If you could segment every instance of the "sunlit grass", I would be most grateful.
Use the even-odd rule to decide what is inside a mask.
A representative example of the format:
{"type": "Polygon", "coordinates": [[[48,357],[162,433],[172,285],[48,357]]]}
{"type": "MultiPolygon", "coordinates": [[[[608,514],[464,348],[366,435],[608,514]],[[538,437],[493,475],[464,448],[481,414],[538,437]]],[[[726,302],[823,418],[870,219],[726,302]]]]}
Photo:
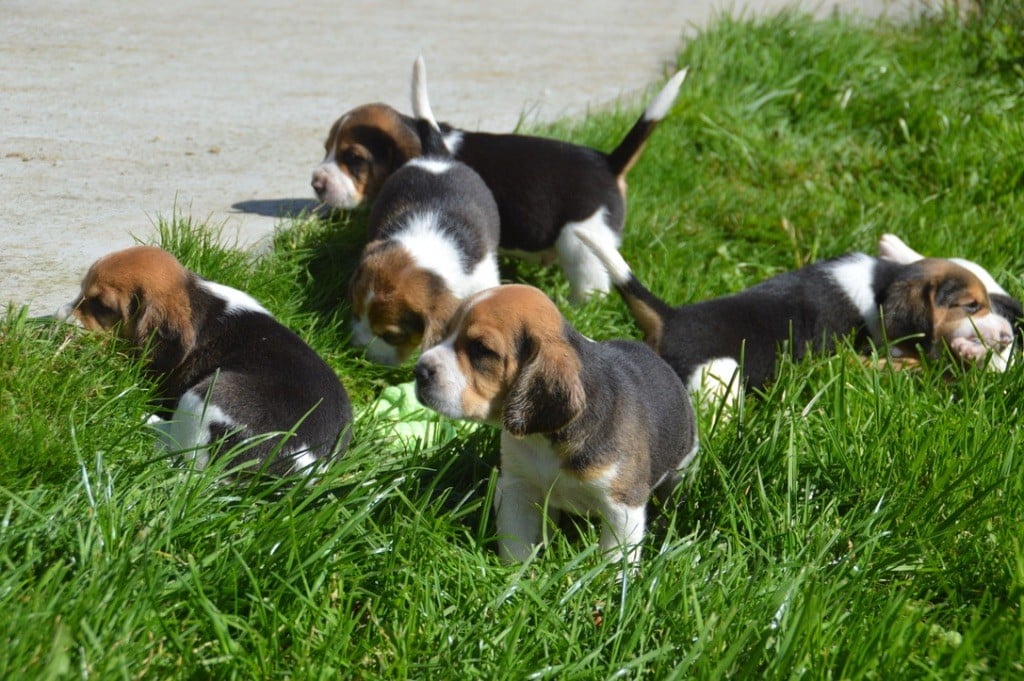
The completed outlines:
{"type": "MultiPolygon", "coordinates": [[[[862,363],[851,350],[782,366],[778,380],[713,427],[710,409],[702,412],[702,455],[693,483],[652,520],[640,573],[622,583],[595,553],[596,528],[584,520],[549,528],[550,543],[539,561],[504,567],[495,556],[490,508],[496,477],[498,433],[434,419],[421,440],[400,436],[374,401],[385,387],[410,380],[409,366],[389,370],[369,364],[348,345],[346,285],[364,239],[366,212],[284,223],[269,250],[255,257],[223,246],[217,233],[180,215],[161,224],[160,243],[203,276],[247,290],[324,355],[350,390],[357,415],[352,450],[312,487],[226,483],[218,467],[196,473],[158,455],[147,426],[149,385],[136,359],[120,343],[8,310],[0,328],[0,678],[791,678],[1008,678],[1024,674],[1021,427],[1024,374],[946,373],[942,365],[904,374],[862,363]]],[[[1013,294],[1023,295],[1024,86],[1020,44],[1009,31],[1022,14],[1008,2],[965,27],[950,15],[902,28],[813,21],[792,13],[750,22],[724,19],[684,46],[677,62],[692,67],[677,104],[630,175],[629,218],[623,252],[650,288],[676,304],[726,293],[809,261],[855,249],[873,251],[882,232],[895,232],[925,254],[966,256],[985,265],[1013,294]]],[[[503,277],[544,287],[581,331],[596,339],[638,336],[625,308],[615,296],[572,309],[561,272],[503,260],[503,277]]],[[[640,111],[637,102],[540,131],[610,150],[640,111]]]]}

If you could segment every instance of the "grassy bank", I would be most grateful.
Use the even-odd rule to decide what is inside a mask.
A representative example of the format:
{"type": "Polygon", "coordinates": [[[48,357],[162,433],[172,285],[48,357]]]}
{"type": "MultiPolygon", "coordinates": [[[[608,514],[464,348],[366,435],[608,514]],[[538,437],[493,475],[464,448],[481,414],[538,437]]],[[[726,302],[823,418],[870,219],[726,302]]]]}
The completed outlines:
{"type": "MultiPolygon", "coordinates": [[[[941,366],[900,374],[863,366],[852,352],[789,364],[764,395],[745,401],[742,415],[713,427],[704,413],[701,463],[691,488],[653,522],[640,574],[623,584],[595,556],[596,528],[585,522],[553,532],[546,554],[527,566],[505,567],[495,558],[491,506],[498,434],[437,420],[412,439],[375,400],[387,386],[411,380],[409,368],[375,368],[348,347],[342,295],[363,239],[366,213],[283,224],[272,249],[257,260],[223,247],[209,230],[178,217],[163,226],[161,242],[198,273],[249,291],[325,356],[348,386],[358,415],[353,449],[313,489],[218,485],[217,470],[193,473],[157,458],[146,422],[148,386],[123,346],[9,311],[0,323],[0,678],[783,678],[1006,678],[1024,674],[1024,481],[1021,458],[1024,373],[943,375],[941,366]]],[[[880,233],[895,232],[925,254],[965,256],[984,264],[1011,293],[1024,296],[1024,75],[1015,8],[962,23],[948,16],[900,28],[811,20],[792,14],[755,21],[722,20],[683,46],[678,62],[692,67],[678,103],[631,174],[629,217],[623,252],[644,282],[668,300],[682,302],[729,292],[817,258],[857,249],[873,251],[880,233]]],[[[596,339],[637,336],[626,309],[615,296],[570,309],[561,273],[505,260],[503,275],[548,290],[580,331],[596,339]]],[[[609,150],[639,113],[636,103],[540,131],[609,150]]]]}

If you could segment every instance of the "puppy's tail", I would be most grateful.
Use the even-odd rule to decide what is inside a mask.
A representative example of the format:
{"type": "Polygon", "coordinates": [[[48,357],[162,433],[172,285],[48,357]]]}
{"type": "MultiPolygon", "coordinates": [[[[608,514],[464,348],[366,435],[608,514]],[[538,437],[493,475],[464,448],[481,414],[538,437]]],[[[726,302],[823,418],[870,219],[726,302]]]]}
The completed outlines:
{"type": "Polygon", "coordinates": [[[647,140],[659,123],[668,113],[687,74],[688,69],[682,69],[672,76],[662,89],[648,105],[644,113],[629,131],[617,147],[607,155],[610,168],[616,177],[624,177],[639,157],[647,140]]]}
{"type": "Polygon", "coordinates": [[[629,308],[644,336],[644,341],[656,351],[660,348],[663,335],[664,319],[671,308],[637,280],[628,264],[621,255],[607,230],[594,230],[585,223],[573,227],[573,233],[601,262],[608,272],[613,284],[629,308]]]}
{"type": "Polygon", "coordinates": [[[417,122],[417,129],[425,156],[441,156],[450,157],[451,153],[445,142],[440,126],[433,114],[427,91],[425,62],[421,54],[414,62],[411,92],[413,115],[417,122]]]}

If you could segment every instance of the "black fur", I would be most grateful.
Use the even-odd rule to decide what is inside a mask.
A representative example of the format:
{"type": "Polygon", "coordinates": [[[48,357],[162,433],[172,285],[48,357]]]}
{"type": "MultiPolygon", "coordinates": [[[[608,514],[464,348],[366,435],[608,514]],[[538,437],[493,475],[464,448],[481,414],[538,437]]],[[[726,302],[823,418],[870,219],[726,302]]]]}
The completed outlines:
{"type": "MultiPolygon", "coordinates": [[[[657,349],[683,380],[689,382],[698,368],[712,359],[730,357],[742,365],[744,386],[759,389],[775,376],[778,352],[784,348],[797,360],[810,351],[832,351],[837,338],[854,334],[855,343],[862,346],[869,340],[880,341],[877,315],[865,319],[831,274],[837,265],[858,258],[867,258],[862,254],[849,254],[834,259],[817,262],[798,270],[781,274],[736,294],[674,308],[657,298],[634,277],[618,288],[625,299],[635,298],[647,304],[662,321],[662,333],[657,349]]],[[[877,305],[896,305],[900,297],[891,290],[912,273],[912,267],[872,258],[871,285],[877,305]]],[[[896,340],[907,335],[924,333],[928,337],[917,341],[928,342],[931,320],[918,320],[904,328],[895,324],[907,318],[908,312],[891,308],[885,338],[896,340]]]]}
{"type": "Polygon", "coordinates": [[[568,440],[585,443],[564,464],[567,469],[584,470],[607,460],[616,460],[614,432],[608,429],[628,424],[630,429],[647,434],[649,441],[647,451],[648,465],[634,485],[629,486],[636,496],[619,500],[632,505],[645,503],[652,490],[666,480],[674,480],[677,468],[695,448],[697,440],[694,412],[684,385],[666,362],[642,342],[618,340],[592,343],[566,324],[565,332],[581,361],[580,377],[586,397],[586,407],[580,416],[568,425],[550,435],[552,441],[568,440]]]}
{"type": "Polygon", "coordinates": [[[406,164],[387,179],[372,208],[369,219],[369,236],[371,240],[387,239],[406,229],[411,220],[420,215],[433,214],[441,216],[439,227],[458,244],[464,273],[468,273],[487,256],[496,252],[498,246],[500,225],[498,209],[493,196],[478,174],[466,165],[444,157],[422,157],[451,166],[445,172],[435,173],[418,166],[415,162],[406,164]]]}
{"type": "MultiPolygon", "coordinates": [[[[618,234],[622,232],[625,215],[625,202],[618,186],[615,172],[608,155],[593,149],[552,139],[520,135],[461,131],[461,142],[454,151],[454,156],[474,169],[491,190],[497,203],[501,219],[501,248],[535,252],[552,248],[565,223],[582,221],[603,207],[606,211],[605,223],[618,234]]],[[[441,123],[444,134],[452,133],[455,128],[441,123]]]]}
{"type": "MultiPolygon", "coordinates": [[[[295,432],[287,443],[276,437],[248,449],[232,461],[233,466],[255,458],[262,462],[276,454],[280,447],[305,442],[310,448],[310,454],[318,459],[342,454],[349,442],[352,413],[348,395],[334,371],[301,338],[267,314],[251,311],[225,312],[225,302],[202,288],[198,276],[189,274],[188,292],[192,303],[196,343],[177,368],[161,377],[157,394],[163,417],[170,417],[182,396],[190,391],[226,413],[242,429],[230,436],[221,451],[250,437],[271,432],[295,432]]],[[[294,462],[284,458],[271,460],[265,471],[274,474],[286,474],[294,462]]],[[[160,348],[167,343],[157,338],[153,350],[174,353],[173,349],[160,348]]],[[[214,433],[232,432],[223,424],[215,424],[214,433]]]]}

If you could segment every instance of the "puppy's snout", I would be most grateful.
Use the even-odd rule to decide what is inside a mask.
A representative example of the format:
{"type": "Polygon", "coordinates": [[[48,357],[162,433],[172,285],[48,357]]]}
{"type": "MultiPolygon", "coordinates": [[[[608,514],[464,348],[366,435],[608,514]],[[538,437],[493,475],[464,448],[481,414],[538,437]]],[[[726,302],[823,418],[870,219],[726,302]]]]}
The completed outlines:
{"type": "Polygon", "coordinates": [[[318,170],[312,174],[311,186],[318,197],[322,197],[323,194],[326,188],[326,176],[322,171],[318,170]]]}
{"type": "Polygon", "coordinates": [[[431,384],[436,374],[436,369],[427,362],[421,360],[417,362],[414,368],[414,375],[417,386],[427,387],[431,384]]]}

